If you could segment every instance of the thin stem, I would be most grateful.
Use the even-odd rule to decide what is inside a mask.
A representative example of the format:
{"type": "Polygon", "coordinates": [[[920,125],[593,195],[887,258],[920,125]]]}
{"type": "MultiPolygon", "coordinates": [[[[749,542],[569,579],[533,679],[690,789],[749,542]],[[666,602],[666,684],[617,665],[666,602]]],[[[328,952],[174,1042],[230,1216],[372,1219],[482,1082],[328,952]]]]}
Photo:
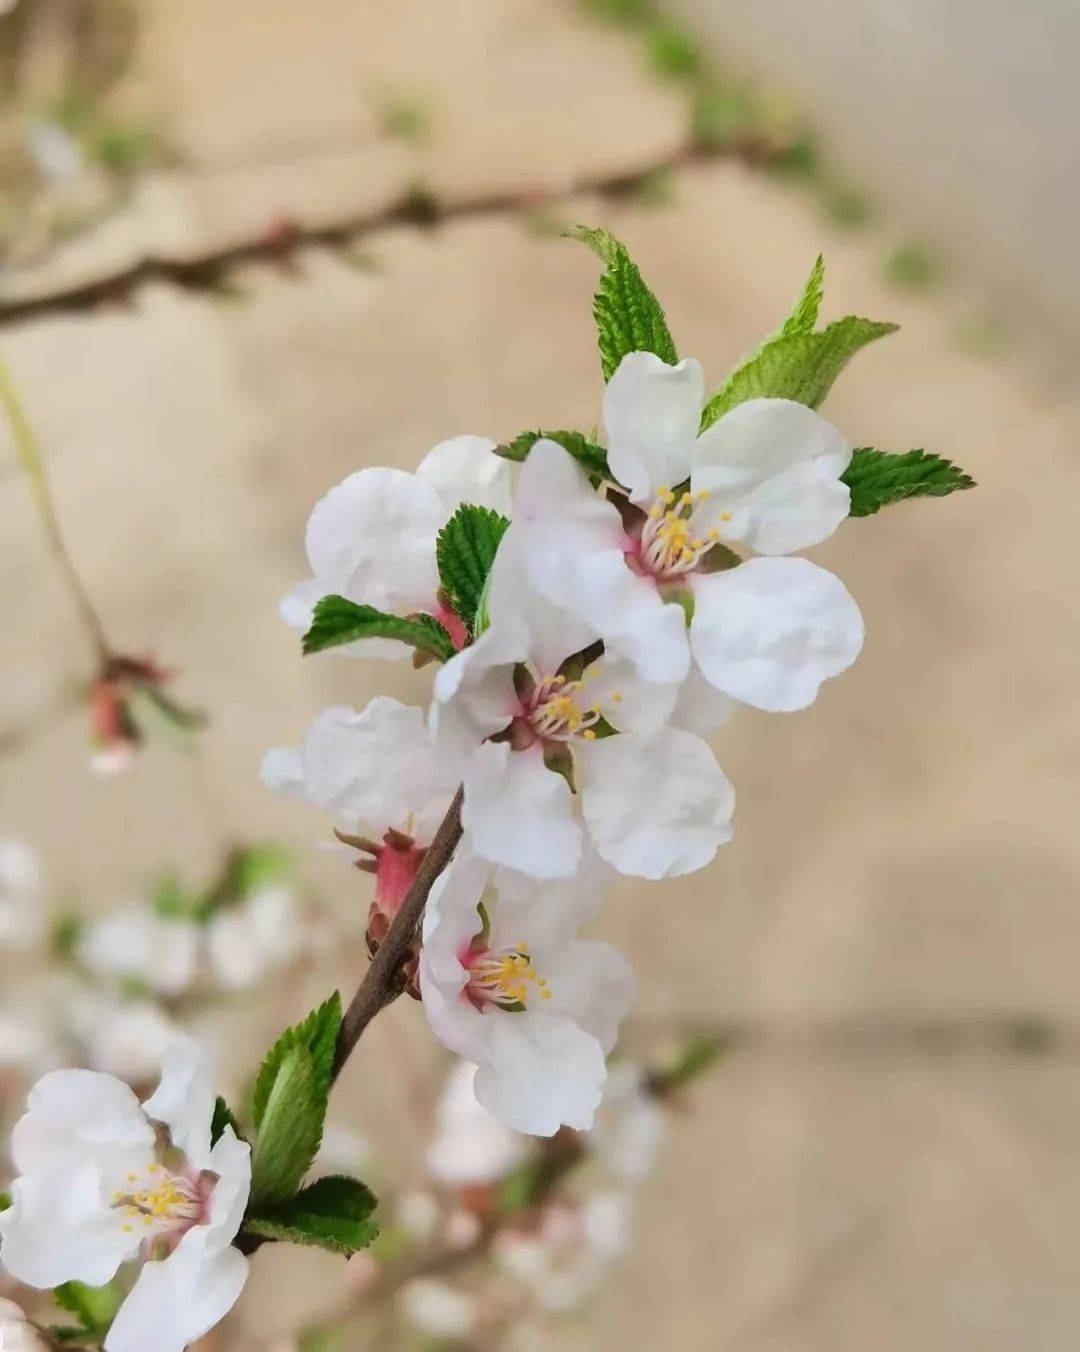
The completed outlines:
{"type": "Polygon", "coordinates": [[[338,1038],[332,1078],[337,1077],[370,1021],[401,993],[400,969],[408,955],[422,918],[429,893],[434,883],[447,866],[462,836],[461,813],[464,789],[460,787],[423,858],[403,901],[344,1015],[338,1038]]]}
{"type": "Polygon", "coordinates": [[[44,462],[33,430],[22,406],[5,362],[0,358],[0,403],[8,420],[18,455],[30,485],[31,492],[48,548],[53,556],[92,645],[103,666],[109,662],[112,652],[101,621],[77,572],[66,545],[52,497],[44,462]]]}

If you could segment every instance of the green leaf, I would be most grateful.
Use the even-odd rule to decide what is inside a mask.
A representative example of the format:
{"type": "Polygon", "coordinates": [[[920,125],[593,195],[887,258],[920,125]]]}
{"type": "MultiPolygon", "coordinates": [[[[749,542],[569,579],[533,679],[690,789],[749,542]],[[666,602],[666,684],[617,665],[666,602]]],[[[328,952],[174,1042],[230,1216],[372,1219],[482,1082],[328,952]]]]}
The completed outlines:
{"type": "Polygon", "coordinates": [[[436,556],[441,585],[455,610],[464,621],[471,635],[476,632],[476,618],[486,583],[500,542],[510,523],[508,519],[490,508],[469,504],[461,504],[439,533],[436,545],[436,556]]]}
{"type": "Polygon", "coordinates": [[[886,505],[915,496],[943,496],[975,486],[975,480],[947,459],[919,449],[900,454],[892,454],[868,448],[858,448],[842,478],[851,490],[851,517],[862,517],[874,514],[886,505]]]}
{"type": "Polygon", "coordinates": [[[328,1094],[335,1047],[342,1017],[341,995],[336,991],[329,999],[305,1017],[302,1022],[286,1030],[278,1039],[264,1060],[252,1091],[252,1119],[257,1129],[261,1125],[267,1102],[280,1064],[289,1051],[296,1047],[303,1047],[312,1055],[317,1085],[324,1095],[328,1094]]]}
{"type": "Polygon", "coordinates": [[[231,1127],[238,1139],[244,1139],[236,1118],[222,1097],[217,1096],[215,1103],[211,1126],[211,1145],[216,1144],[222,1135],[226,1127],[231,1127]]]}
{"type": "Polygon", "coordinates": [[[11,1195],[5,1192],[0,1192],[0,1213],[10,1208],[12,1204],[12,1200],[11,1195]]]}
{"type": "Polygon", "coordinates": [[[81,1326],[81,1330],[91,1334],[102,1335],[108,1330],[124,1298],[124,1294],[117,1283],[111,1282],[99,1287],[92,1287],[76,1281],[70,1281],[53,1289],[52,1296],[59,1307],[75,1316],[81,1326]]]}
{"type": "Polygon", "coordinates": [[[850,316],[833,323],[820,332],[781,333],[740,366],[704,409],[701,425],[703,430],[732,408],[749,399],[765,397],[791,399],[815,409],[822,403],[838,376],[852,356],[868,343],[896,331],[898,325],[850,316]]]}
{"type": "Polygon", "coordinates": [[[455,648],[445,628],[431,616],[422,614],[404,618],[384,613],[371,606],[354,603],[341,596],[331,595],[323,598],[316,604],[312,624],[303,639],[303,652],[307,655],[369,637],[396,639],[411,645],[443,661],[454,655],[455,648]]]}
{"type": "Polygon", "coordinates": [[[334,1175],[320,1179],[303,1189],[285,1205],[249,1216],[245,1222],[246,1230],[265,1238],[307,1245],[315,1245],[348,1255],[368,1246],[378,1234],[378,1224],[369,1218],[376,1207],[376,1198],[364,1184],[352,1178],[334,1175]]]}
{"type": "Polygon", "coordinates": [[[261,1122],[252,1151],[252,1206],[274,1206],[293,1196],[314,1159],[320,1143],[326,1106],[325,1095],[320,1103],[313,1059],[307,1048],[297,1046],[288,1051],[280,1063],[265,1105],[261,1122]]]}
{"type": "Polygon", "coordinates": [[[824,275],[824,256],[818,255],[801,296],[779,332],[778,336],[785,337],[798,333],[812,333],[817,322],[823,297],[824,275]]]}
{"type": "Polygon", "coordinates": [[[678,362],[676,349],[666,323],[662,307],[645,284],[637,267],[631,260],[624,246],[607,231],[575,225],[564,232],[565,236],[583,242],[599,256],[605,265],[594,300],[593,311],[597,325],[604,380],[609,380],[624,356],[633,351],[651,351],[669,365],[678,362]]]}
{"type": "Polygon", "coordinates": [[[173,872],[161,876],[155,884],[152,896],[152,909],[159,916],[166,919],[188,918],[193,912],[193,903],[186,895],[180,880],[173,872]]]}
{"type": "Polygon", "coordinates": [[[252,1094],[252,1115],[257,1131],[252,1153],[252,1205],[277,1205],[292,1196],[310,1166],[320,1145],[331,1079],[335,1047],[342,1016],[340,996],[336,994],[279,1038],[261,1066],[252,1094]]]}
{"type": "Polygon", "coordinates": [[[511,441],[495,447],[495,454],[514,462],[520,463],[526,459],[536,442],[541,439],[549,439],[559,444],[580,463],[589,474],[599,479],[611,479],[611,474],[605,449],[587,439],[583,434],[573,431],[559,431],[539,430],[522,433],[511,441]]]}

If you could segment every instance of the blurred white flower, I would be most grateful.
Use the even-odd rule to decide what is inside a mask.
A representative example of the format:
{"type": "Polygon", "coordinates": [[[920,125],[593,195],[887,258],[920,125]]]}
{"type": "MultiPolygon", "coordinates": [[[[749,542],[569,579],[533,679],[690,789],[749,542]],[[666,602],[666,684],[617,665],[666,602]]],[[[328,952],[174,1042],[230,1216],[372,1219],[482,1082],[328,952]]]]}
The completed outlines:
{"type": "Polygon", "coordinates": [[[240,1226],[250,1190],[250,1148],[227,1126],[215,1145],[210,1145],[215,1093],[204,1059],[196,1044],[188,1040],[174,1043],[164,1057],[160,1088],[143,1105],[122,1081],[94,1071],[60,1070],[45,1076],[30,1093],[27,1111],[12,1134],[12,1156],[18,1175],[11,1187],[12,1206],[0,1214],[0,1244],[5,1268],[18,1280],[43,1290],[73,1279],[96,1287],[110,1281],[120,1266],[141,1255],[146,1260],[105,1341],[105,1352],[178,1352],[220,1322],[239,1296],[247,1278],[248,1260],[231,1244],[240,1226]]]}
{"type": "Polygon", "coordinates": [[[210,917],[205,930],[206,951],[211,973],[217,984],[225,989],[243,989],[253,986],[269,973],[284,968],[298,957],[305,944],[305,922],[298,899],[292,889],[282,884],[260,886],[250,896],[223,906],[210,917]]]}
{"type": "Polygon", "coordinates": [[[622,1194],[611,1192],[590,1197],[580,1205],[563,1202],[552,1203],[543,1212],[536,1230],[525,1232],[505,1229],[495,1239],[494,1252],[498,1264],[522,1284],[540,1306],[553,1313],[567,1313],[579,1307],[605,1278],[615,1260],[624,1252],[629,1238],[630,1204],[622,1194]]]}
{"type": "Polygon", "coordinates": [[[611,1068],[590,1137],[596,1155],[614,1173],[626,1182],[640,1181],[651,1171],[667,1128],[667,1120],[664,1110],[649,1091],[644,1068],[632,1063],[622,1063],[611,1068]]]}
{"type": "Polygon", "coordinates": [[[135,1084],[144,1084],[153,1079],[160,1067],[165,1049],[182,1035],[179,1027],[159,1006],[148,1000],[121,1000],[82,990],[72,998],[69,1013],[72,1032],[85,1051],[85,1060],[90,1068],[135,1084]]]}
{"type": "Polygon", "coordinates": [[[434,1235],[441,1217],[440,1207],[435,1197],[429,1192],[414,1190],[403,1195],[397,1202],[395,1214],[397,1223],[415,1243],[427,1243],[434,1235]]]}
{"type": "Polygon", "coordinates": [[[413,1281],[404,1287],[399,1298],[399,1306],[405,1319],[419,1332],[435,1339],[466,1339],[475,1331],[479,1310],[477,1298],[434,1278],[421,1278],[413,1281]]]}
{"type": "Polygon", "coordinates": [[[40,867],[36,855],[25,843],[14,839],[0,840],[0,948],[7,947],[22,949],[31,947],[41,939],[44,928],[44,917],[42,908],[40,867]]]}
{"type": "Polygon", "coordinates": [[[452,1067],[435,1110],[435,1134],[428,1148],[426,1158],[429,1175],[438,1182],[449,1187],[463,1187],[493,1182],[503,1177],[525,1157],[526,1143],[521,1135],[505,1125],[478,1102],[474,1088],[476,1066],[467,1061],[459,1060],[452,1067]]]}
{"type": "Polygon", "coordinates": [[[22,1309],[14,1301],[0,1298],[0,1352],[49,1352],[50,1345],[30,1322],[22,1309]]]}
{"type": "Polygon", "coordinates": [[[174,997],[187,990],[195,977],[200,937],[198,927],[189,918],[160,915],[148,905],[134,905],[90,920],[79,934],[75,955],[85,967],[99,976],[141,982],[158,995],[174,997]]]}
{"type": "Polygon", "coordinates": [[[312,1168],[313,1174],[355,1174],[362,1171],[370,1159],[370,1147],[368,1141],[353,1130],[328,1122],[324,1126],[320,1147],[312,1168]]]}

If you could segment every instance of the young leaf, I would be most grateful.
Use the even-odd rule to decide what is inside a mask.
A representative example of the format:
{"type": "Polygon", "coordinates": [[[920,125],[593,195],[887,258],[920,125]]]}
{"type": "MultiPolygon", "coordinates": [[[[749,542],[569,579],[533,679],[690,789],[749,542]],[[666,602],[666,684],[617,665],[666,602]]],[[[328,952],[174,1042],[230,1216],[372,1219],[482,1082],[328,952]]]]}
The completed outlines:
{"type": "Polygon", "coordinates": [[[812,333],[817,322],[823,297],[824,275],[824,258],[819,254],[814,264],[802,294],[777,336],[784,337],[799,333],[812,333]]]}
{"type": "Polygon", "coordinates": [[[316,1089],[321,1093],[325,1108],[325,1099],[328,1094],[335,1047],[342,1017],[341,999],[337,991],[332,996],[297,1025],[288,1029],[281,1035],[264,1060],[252,1091],[252,1118],[256,1127],[260,1127],[269,1097],[281,1063],[290,1050],[296,1047],[305,1048],[312,1056],[316,1089]]]}
{"type": "Polygon", "coordinates": [[[492,509],[470,504],[461,504],[439,533],[436,546],[436,555],[441,585],[471,633],[475,633],[475,620],[487,578],[499,544],[510,523],[508,519],[492,509]]]}
{"type": "Polygon", "coordinates": [[[222,1135],[226,1127],[231,1127],[238,1139],[244,1139],[237,1120],[222,1097],[217,1096],[211,1123],[211,1145],[216,1144],[222,1135]]]}
{"type": "Polygon", "coordinates": [[[312,1162],[319,1147],[327,1097],[317,1091],[314,1058],[305,1046],[293,1046],[281,1059],[264,1106],[251,1157],[251,1197],[253,1206],[275,1206],[293,1196],[312,1162]]]}
{"type": "Polygon", "coordinates": [[[321,1247],[347,1255],[367,1247],[378,1234],[378,1226],[370,1217],[376,1206],[376,1198],[362,1182],[343,1176],[328,1176],[310,1184],[284,1205],[249,1216],[245,1222],[245,1229],[265,1238],[321,1247]]]}
{"type": "Polygon", "coordinates": [[[851,491],[851,517],[862,517],[874,514],[886,505],[911,497],[922,496],[942,496],[975,486],[975,481],[961,469],[948,460],[919,448],[902,454],[892,454],[868,448],[858,448],[842,478],[851,491]]]}
{"type": "Polygon", "coordinates": [[[57,1306],[75,1316],[84,1332],[95,1335],[99,1339],[107,1332],[123,1300],[123,1294],[116,1283],[109,1283],[99,1287],[92,1287],[77,1281],[69,1281],[53,1289],[52,1294],[57,1306]]]}
{"type": "Polygon", "coordinates": [[[594,300],[593,311],[597,326],[604,380],[609,380],[624,356],[631,351],[651,351],[669,365],[678,362],[676,349],[666,323],[663,310],[656,298],[645,284],[637,267],[631,260],[624,246],[607,231],[575,225],[564,232],[564,236],[583,242],[597,254],[605,265],[594,300]]]}
{"type": "Polygon", "coordinates": [[[898,325],[850,316],[833,323],[820,332],[781,333],[740,366],[704,408],[701,425],[703,430],[732,408],[745,400],[764,397],[791,399],[815,409],[822,403],[838,376],[852,356],[868,343],[896,331],[898,325]]]}
{"type": "Polygon", "coordinates": [[[553,431],[542,430],[522,433],[511,441],[495,447],[495,454],[514,462],[523,462],[539,439],[552,440],[560,445],[579,462],[588,473],[600,479],[611,479],[611,474],[605,449],[588,440],[583,434],[573,431],[553,431]]]}
{"type": "Polygon", "coordinates": [[[312,623],[303,639],[303,653],[307,655],[369,637],[396,639],[411,645],[443,662],[454,655],[455,647],[445,628],[431,616],[422,614],[404,618],[384,613],[370,606],[355,603],[337,595],[324,596],[316,605],[312,623]]]}

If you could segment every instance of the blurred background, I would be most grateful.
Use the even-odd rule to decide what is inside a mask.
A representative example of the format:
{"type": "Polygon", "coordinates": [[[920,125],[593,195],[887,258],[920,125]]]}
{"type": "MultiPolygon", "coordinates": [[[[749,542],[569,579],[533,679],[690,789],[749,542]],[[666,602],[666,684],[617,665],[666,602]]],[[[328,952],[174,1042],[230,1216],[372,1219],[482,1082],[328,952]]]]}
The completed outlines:
{"type": "MultiPolygon", "coordinates": [[[[1080,925],[1076,775],[1080,760],[1076,515],[1080,489],[1074,373],[1080,348],[1080,206],[1075,65],[1080,15],[1062,0],[1017,7],[998,0],[841,0],[810,12],[794,0],[307,0],[7,0],[0,8],[0,349],[39,436],[71,558],[115,646],[177,669],[174,691],[210,719],[190,754],[150,743],[122,775],[94,773],[85,695],[96,661],[46,543],[7,430],[0,432],[0,557],[6,606],[0,698],[0,833],[35,850],[53,915],[92,915],[144,894],[165,869],[205,884],[234,845],[267,840],[291,845],[299,891],[350,938],[201,1018],[226,1082],[239,1085],[270,1038],[335,983],[349,991],[362,967],[367,884],[317,848],[323,823],[260,787],[258,760],[335,700],[359,705],[380,690],[423,701],[427,675],[380,664],[303,661],[275,606],[306,572],[302,531],[313,501],[351,470],[376,462],[411,468],[434,442],[466,430],[505,439],[530,426],[593,426],[602,393],[590,307],[597,262],[557,232],[573,220],[605,225],[623,239],[665,306],[679,350],[700,357],[713,384],[786,314],[819,251],[827,258],[825,313],[898,320],[902,331],[856,358],[824,409],[854,444],[948,455],[979,480],[978,492],[908,504],[848,525],[814,556],[843,577],[865,611],[869,636],[861,662],[797,718],[743,713],[716,741],[739,798],[735,837],[710,870],[675,884],[619,888],[602,927],[634,960],[642,992],[622,1042],[647,1056],[689,1031],[722,1037],[728,1054],[677,1105],[622,1256],[604,1286],[547,1332],[545,1345],[753,1352],[1072,1351],[1080,1328],[1080,925]]],[[[392,1189],[413,1186],[443,1062],[415,1005],[403,1000],[378,1022],[344,1076],[331,1119],[367,1141],[366,1175],[392,1189]]],[[[342,1264],[327,1255],[266,1250],[221,1348],[270,1347],[334,1307],[342,1264]]],[[[24,960],[0,954],[5,1016],[33,1010],[43,985],[24,960]]],[[[384,1348],[444,1345],[405,1327],[382,1336],[384,1348]]]]}

